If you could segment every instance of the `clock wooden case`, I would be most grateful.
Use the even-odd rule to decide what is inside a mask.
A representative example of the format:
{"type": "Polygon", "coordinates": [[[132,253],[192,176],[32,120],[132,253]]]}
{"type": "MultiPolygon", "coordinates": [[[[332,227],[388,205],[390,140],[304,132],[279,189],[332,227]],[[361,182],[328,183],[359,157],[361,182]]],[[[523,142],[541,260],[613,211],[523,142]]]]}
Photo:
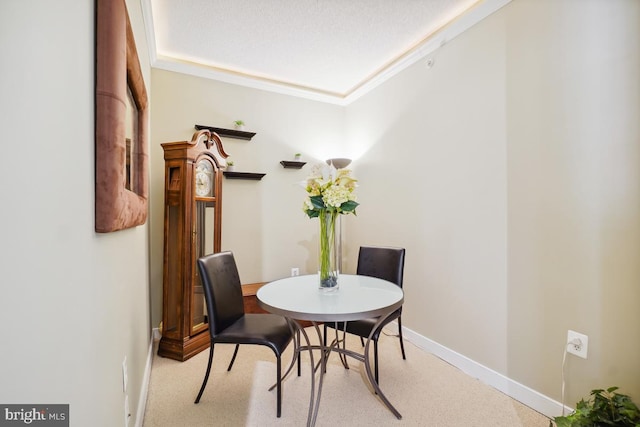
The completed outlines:
{"type": "Polygon", "coordinates": [[[194,133],[191,141],[163,143],[165,166],[164,258],[163,275],[163,306],[162,335],[158,350],[158,355],[182,361],[188,359],[209,346],[208,320],[203,290],[196,264],[198,258],[221,250],[222,179],[223,175],[220,167],[228,156],[224,151],[219,135],[206,130],[194,133]]]}

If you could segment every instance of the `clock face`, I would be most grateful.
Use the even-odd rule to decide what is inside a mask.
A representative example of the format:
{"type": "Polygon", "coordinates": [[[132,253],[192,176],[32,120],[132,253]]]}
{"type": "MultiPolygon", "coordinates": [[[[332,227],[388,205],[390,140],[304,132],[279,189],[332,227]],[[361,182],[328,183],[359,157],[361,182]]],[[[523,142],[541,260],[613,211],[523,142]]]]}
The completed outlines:
{"type": "Polygon", "coordinates": [[[209,161],[205,160],[201,160],[196,167],[195,181],[195,185],[196,195],[202,197],[212,196],[211,195],[213,176],[213,167],[209,161]]]}

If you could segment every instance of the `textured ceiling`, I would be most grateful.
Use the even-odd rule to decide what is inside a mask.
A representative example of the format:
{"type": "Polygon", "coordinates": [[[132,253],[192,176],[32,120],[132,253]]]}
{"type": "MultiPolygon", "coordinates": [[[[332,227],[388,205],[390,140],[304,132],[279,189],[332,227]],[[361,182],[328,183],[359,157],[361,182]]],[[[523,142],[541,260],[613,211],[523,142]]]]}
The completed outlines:
{"type": "MultiPolygon", "coordinates": [[[[390,70],[436,37],[453,24],[474,13],[478,16],[487,14],[511,0],[233,0],[142,0],[153,66],[201,75],[242,84],[270,86],[274,90],[281,89],[338,100],[343,100],[390,70]],[[477,13],[485,3],[493,3],[491,7],[477,13]]],[[[436,47],[445,42],[443,38],[436,47]]]]}

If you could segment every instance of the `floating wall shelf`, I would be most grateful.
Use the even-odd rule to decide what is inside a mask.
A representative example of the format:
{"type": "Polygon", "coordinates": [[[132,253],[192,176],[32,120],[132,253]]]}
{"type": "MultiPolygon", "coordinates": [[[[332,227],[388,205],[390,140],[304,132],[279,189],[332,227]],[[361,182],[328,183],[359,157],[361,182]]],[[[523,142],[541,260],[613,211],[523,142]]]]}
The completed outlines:
{"type": "Polygon", "coordinates": [[[279,163],[285,168],[289,168],[300,169],[306,164],[306,162],[292,161],[288,161],[284,160],[279,163]]]}
{"type": "Polygon", "coordinates": [[[256,134],[255,132],[251,132],[229,129],[200,125],[195,124],[195,130],[209,130],[218,134],[219,136],[224,137],[247,140],[251,140],[256,134]]]}
{"type": "Polygon", "coordinates": [[[260,173],[242,172],[228,171],[224,171],[223,174],[226,178],[230,179],[234,179],[257,180],[261,180],[267,173],[260,173]]]}

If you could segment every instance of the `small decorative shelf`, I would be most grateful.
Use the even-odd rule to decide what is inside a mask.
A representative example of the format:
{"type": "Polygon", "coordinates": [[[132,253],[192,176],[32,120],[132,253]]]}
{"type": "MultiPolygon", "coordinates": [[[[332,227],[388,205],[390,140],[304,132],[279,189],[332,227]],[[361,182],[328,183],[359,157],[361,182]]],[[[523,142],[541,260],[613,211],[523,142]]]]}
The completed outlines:
{"type": "Polygon", "coordinates": [[[257,180],[261,180],[267,173],[260,173],[242,172],[228,171],[224,171],[223,174],[226,178],[230,179],[234,179],[257,180]]]}
{"type": "Polygon", "coordinates": [[[209,130],[216,133],[220,136],[238,139],[251,140],[256,134],[255,132],[251,132],[229,129],[200,125],[196,124],[195,127],[196,130],[209,130]]]}
{"type": "Polygon", "coordinates": [[[282,160],[284,161],[280,161],[280,164],[285,168],[289,168],[300,169],[307,163],[305,162],[296,161],[292,161],[282,160]]]}

